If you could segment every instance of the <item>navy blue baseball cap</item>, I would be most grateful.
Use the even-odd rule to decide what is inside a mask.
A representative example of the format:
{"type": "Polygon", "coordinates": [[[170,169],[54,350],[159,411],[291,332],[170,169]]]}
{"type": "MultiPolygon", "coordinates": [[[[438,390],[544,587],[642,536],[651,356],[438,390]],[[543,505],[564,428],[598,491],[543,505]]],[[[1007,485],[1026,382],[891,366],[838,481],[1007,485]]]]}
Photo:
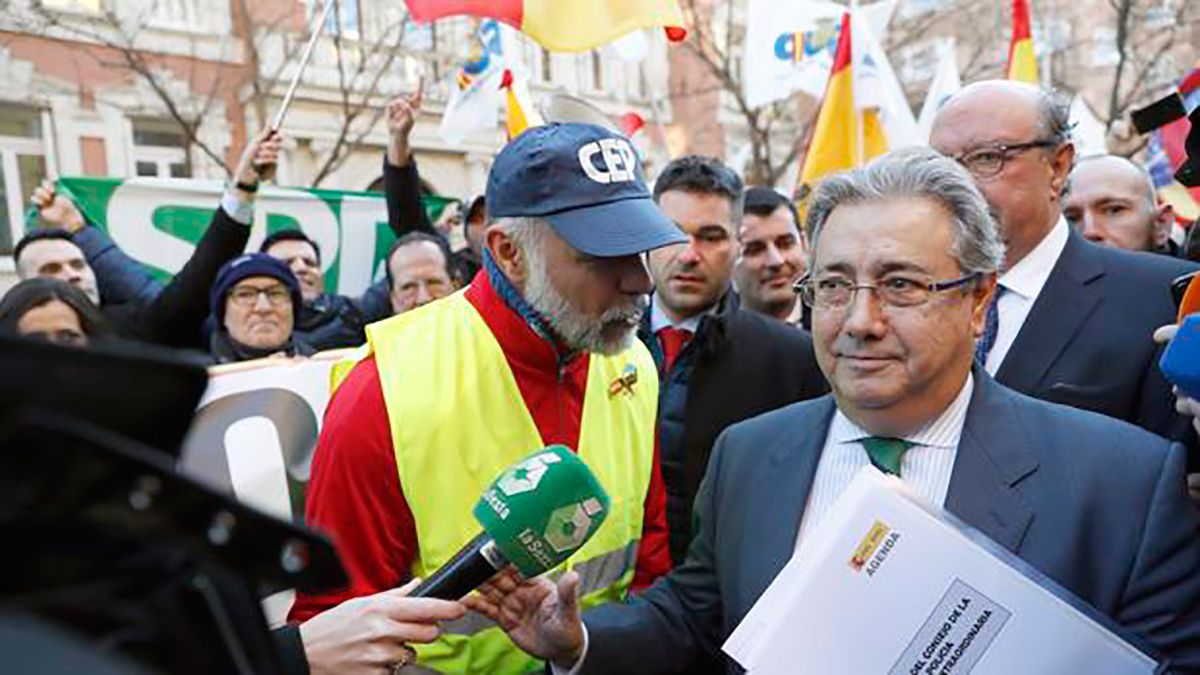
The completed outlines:
{"type": "Polygon", "coordinates": [[[491,168],[485,193],[489,218],[516,217],[537,217],[546,219],[557,234],[574,248],[588,255],[610,257],[635,254],[688,241],[680,229],[662,213],[653,201],[643,178],[641,163],[630,141],[621,134],[597,125],[576,123],[553,123],[528,129],[501,150],[491,168]]]}

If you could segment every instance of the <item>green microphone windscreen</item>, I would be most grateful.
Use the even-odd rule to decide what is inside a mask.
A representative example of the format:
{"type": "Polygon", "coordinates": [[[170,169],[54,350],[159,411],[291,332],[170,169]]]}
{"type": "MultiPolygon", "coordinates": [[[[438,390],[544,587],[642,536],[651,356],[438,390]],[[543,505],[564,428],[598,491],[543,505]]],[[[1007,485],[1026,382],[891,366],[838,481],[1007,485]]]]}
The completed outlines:
{"type": "Polygon", "coordinates": [[[539,450],[506,469],[483,494],[473,511],[475,517],[508,560],[528,579],[559,565],[582,546],[599,528],[610,510],[610,499],[602,486],[583,461],[566,447],[555,445],[539,450]]]}

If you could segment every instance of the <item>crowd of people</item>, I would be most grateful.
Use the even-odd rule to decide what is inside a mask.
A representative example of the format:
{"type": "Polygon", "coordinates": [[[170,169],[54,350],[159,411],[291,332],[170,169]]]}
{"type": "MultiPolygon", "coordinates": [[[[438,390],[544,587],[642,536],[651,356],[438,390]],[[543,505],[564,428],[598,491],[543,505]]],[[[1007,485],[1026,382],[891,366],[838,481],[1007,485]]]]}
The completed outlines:
{"type": "Polygon", "coordinates": [[[386,107],[389,136],[383,167],[389,225],[396,237],[380,278],[359,298],[326,292],[319,244],[299,230],[278,230],[246,253],[258,189],[271,178],[282,138],[265,131],[249,142],[194,254],[166,284],[128,256],[47,180],[32,196],[44,225],[20,241],[13,252],[20,281],[0,301],[0,331],[77,347],[108,340],[144,340],[220,364],[366,345],[332,397],[313,459],[304,521],[332,538],[352,581],[344,590],[299,595],[278,641],[315,672],[397,672],[411,666],[446,672],[526,672],[542,659],[556,672],[724,672],[720,646],[861,467],[874,465],[987,535],[1149,645],[1177,672],[1200,672],[1200,515],[1187,493],[1187,475],[1200,471],[1194,402],[1175,393],[1159,369],[1155,330],[1176,322],[1171,282],[1197,270],[1191,231],[1180,227],[1141,166],[1121,156],[1076,158],[1065,108],[1039,89],[1006,80],[969,84],[937,113],[928,148],[894,151],[854,170],[828,177],[799,207],[773,188],[750,186],[718,159],[690,155],[670,161],[648,187],[632,144],[613,128],[562,119],[528,130],[498,152],[483,195],[469,197],[435,224],[422,206],[419,170],[408,140],[422,105],[420,94],[399,97],[386,107]],[[615,506],[598,541],[559,578],[524,580],[507,571],[463,602],[407,598],[415,578],[432,573],[475,533],[470,507],[498,472],[531,449],[560,443],[578,452],[601,479],[615,506]]]}

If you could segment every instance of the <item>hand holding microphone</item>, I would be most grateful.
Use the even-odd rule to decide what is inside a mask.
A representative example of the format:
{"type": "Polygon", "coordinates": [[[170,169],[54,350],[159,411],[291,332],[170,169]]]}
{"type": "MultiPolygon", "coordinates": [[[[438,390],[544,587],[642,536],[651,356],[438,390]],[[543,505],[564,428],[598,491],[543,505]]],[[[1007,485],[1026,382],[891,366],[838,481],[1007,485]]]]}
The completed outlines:
{"type": "Polygon", "coordinates": [[[556,445],[538,451],[506,469],[483,494],[472,512],[483,530],[445,564],[414,589],[412,596],[458,600],[510,565],[525,578],[533,578],[560,565],[583,546],[602,524],[610,509],[610,498],[583,461],[564,446],[556,445]]]}

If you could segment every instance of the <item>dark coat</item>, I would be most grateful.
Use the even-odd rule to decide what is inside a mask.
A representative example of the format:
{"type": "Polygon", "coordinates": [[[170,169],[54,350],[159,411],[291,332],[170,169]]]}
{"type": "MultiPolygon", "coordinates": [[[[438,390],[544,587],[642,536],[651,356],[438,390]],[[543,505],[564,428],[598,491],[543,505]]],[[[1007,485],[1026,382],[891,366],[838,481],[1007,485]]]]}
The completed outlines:
{"type": "MultiPolygon", "coordinates": [[[[209,291],[221,266],[243,252],[250,234],[250,228],[234,220],[221,208],[217,208],[209,225],[186,264],[167,284],[148,301],[141,297],[119,304],[103,303],[101,309],[121,337],[174,347],[203,349],[207,347],[202,328],[209,313],[209,291]]],[[[145,275],[144,269],[130,260],[123,275],[145,275]]],[[[99,281],[105,275],[100,268],[94,268],[99,281]]],[[[113,259],[120,266],[119,255],[113,259]]],[[[88,233],[97,238],[99,233],[88,233]]]]}
{"type": "MultiPolygon", "coordinates": [[[[729,425],[794,402],[817,397],[829,391],[827,383],[816,362],[811,338],[807,332],[756,312],[738,309],[738,296],[730,291],[723,297],[717,311],[703,318],[696,335],[683,350],[672,373],[660,386],[660,455],[668,496],[668,520],[672,558],[677,563],[683,559],[691,538],[692,505],[716,437],[729,425]],[[679,395],[678,381],[686,380],[686,400],[671,406],[671,397],[679,395]],[[681,417],[672,411],[683,410],[681,417]]],[[[663,355],[658,340],[651,335],[648,311],[638,334],[661,368],[663,355]]]]}
{"type": "Polygon", "coordinates": [[[1157,327],[1174,322],[1176,311],[1170,291],[1173,278],[1200,268],[1194,264],[1157,254],[1122,251],[1093,244],[1072,231],[1061,255],[994,378],[998,382],[1025,394],[1121,419],[1168,438],[1194,443],[1194,431],[1174,410],[1174,397],[1157,364],[1162,351],[1150,338],[1157,327]]]}

